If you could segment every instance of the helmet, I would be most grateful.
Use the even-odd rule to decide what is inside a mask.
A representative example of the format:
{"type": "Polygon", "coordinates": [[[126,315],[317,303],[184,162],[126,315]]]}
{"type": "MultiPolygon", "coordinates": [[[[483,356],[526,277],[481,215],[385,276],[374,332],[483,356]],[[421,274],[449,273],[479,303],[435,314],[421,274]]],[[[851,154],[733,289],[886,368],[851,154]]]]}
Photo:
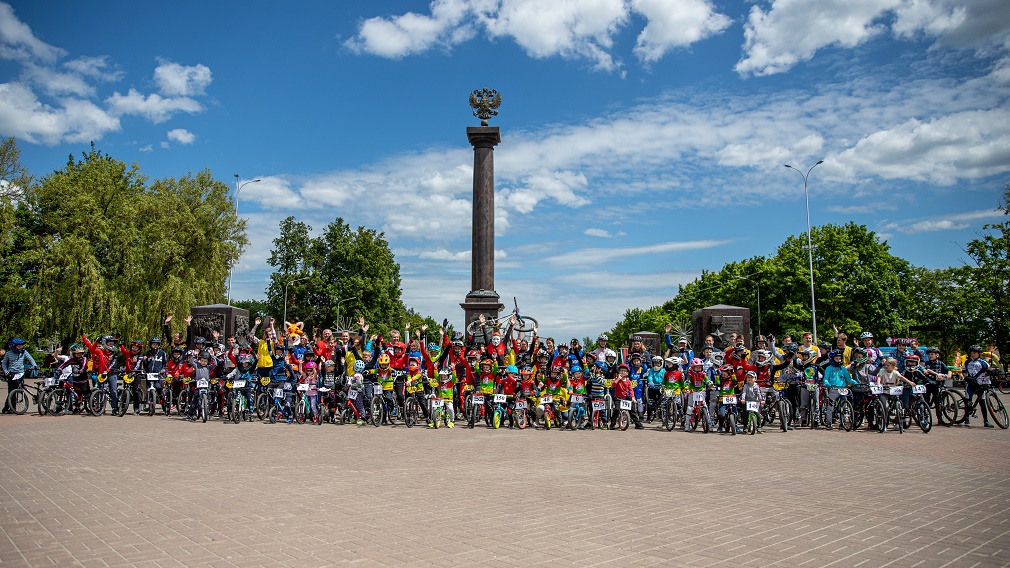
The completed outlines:
{"type": "Polygon", "coordinates": [[[810,361],[817,357],[817,351],[812,347],[802,349],[798,352],[800,359],[804,362],[810,361]]]}
{"type": "Polygon", "coordinates": [[[463,333],[459,331],[455,331],[452,335],[452,341],[454,342],[458,341],[462,342],[464,338],[463,333]]]}
{"type": "Polygon", "coordinates": [[[476,359],[480,357],[480,352],[475,349],[471,349],[467,352],[466,357],[468,359],[476,359]]]}
{"type": "Polygon", "coordinates": [[[408,367],[419,367],[421,362],[419,358],[415,357],[409,357],[408,360],[408,367]]]}
{"type": "Polygon", "coordinates": [[[317,364],[314,362],[309,361],[304,364],[304,370],[308,371],[310,370],[314,370],[317,368],[317,364]]]}
{"type": "Polygon", "coordinates": [[[852,351],[850,355],[850,360],[855,363],[860,364],[865,363],[868,359],[868,353],[865,349],[860,347],[855,347],[852,351]]]}
{"type": "Polygon", "coordinates": [[[335,367],[335,361],[331,359],[327,359],[323,364],[325,368],[335,367]]]}
{"type": "Polygon", "coordinates": [[[746,359],[750,352],[746,348],[741,346],[738,346],[733,349],[732,356],[738,359],[746,359]]]}
{"type": "Polygon", "coordinates": [[[209,351],[205,350],[201,350],[198,355],[199,359],[211,359],[211,356],[209,351]]]}
{"type": "Polygon", "coordinates": [[[679,338],[677,343],[683,343],[687,344],[688,342],[686,335],[681,335],[679,338]]]}
{"type": "Polygon", "coordinates": [[[254,364],[255,360],[251,354],[240,354],[237,358],[237,363],[239,367],[244,367],[242,366],[250,367],[254,364]]]}
{"type": "Polygon", "coordinates": [[[783,345],[783,351],[788,354],[797,354],[799,347],[795,342],[791,342],[783,345]]]}
{"type": "Polygon", "coordinates": [[[928,354],[934,353],[939,354],[940,352],[941,351],[937,348],[935,347],[931,347],[926,350],[927,355],[928,354]]]}
{"type": "Polygon", "coordinates": [[[598,342],[601,341],[607,341],[609,340],[608,336],[604,333],[602,333],[598,336],[597,340],[598,342]]]}
{"type": "Polygon", "coordinates": [[[401,349],[399,350],[405,351],[406,350],[406,346],[402,341],[398,341],[392,344],[392,349],[401,349]]]}
{"type": "Polygon", "coordinates": [[[439,374],[441,378],[443,376],[448,377],[452,375],[452,370],[448,368],[444,368],[440,370],[438,374],[439,374]]]}
{"type": "Polygon", "coordinates": [[[576,373],[580,373],[584,371],[583,370],[581,366],[577,365],[573,365],[570,371],[572,374],[576,373]]]}
{"type": "MultiPolygon", "coordinates": [[[[178,346],[174,346],[171,350],[171,351],[173,355],[177,353],[179,354],[183,354],[184,353],[184,349],[182,347],[178,346]]],[[[74,348],[74,347],[70,348],[73,352],[74,348]]]]}
{"type": "Polygon", "coordinates": [[[716,352],[714,352],[712,356],[714,362],[720,365],[721,365],[725,358],[725,356],[724,352],[720,351],[716,352]]]}
{"type": "Polygon", "coordinates": [[[630,355],[630,360],[638,359],[641,360],[642,356],[641,357],[641,353],[635,352],[630,355]]]}
{"type": "Polygon", "coordinates": [[[766,366],[772,363],[772,359],[771,352],[763,349],[753,351],[756,358],[756,364],[759,366],[766,366]]]}
{"type": "Polygon", "coordinates": [[[641,343],[643,339],[642,337],[638,335],[635,335],[631,337],[631,341],[633,342],[637,342],[641,343]]]}
{"type": "Polygon", "coordinates": [[[616,358],[616,352],[611,349],[606,349],[604,352],[604,357],[607,358],[612,358],[610,357],[616,358]]]}
{"type": "Polygon", "coordinates": [[[671,357],[666,358],[665,363],[673,365],[678,367],[681,363],[680,357],[673,356],[671,357]]]}
{"type": "Polygon", "coordinates": [[[194,344],[201,344],[205,343],[205,339],[201,336],[196,336],[194,340],[194,344]]]}
{"type": "Polygon", "coordinates": [[[834,350],[835,351],[831,351],[828,355],[829,359],[833,359],[837,357],[844,357],[844,353],[842,351],[834,350]]]}
{"type": "Polygon", "coordinates": [[[702,359],[698,358],[693,358],[691,361],[691,365],[692,367],[699,366],[704,366],[704,363],[702,359]]]}
{"type": "Polygon", "coordinates": [[[390,362],[390,357],[387,353],[383,353],[378,356],[377,365],[381,368],[385,368],[389,366],[390,362]]]}
{"type": "Polygon", "coordinates": [[[79,344],[76,344],[76,343],[71,345],[70,350],[71,353],[81,352],[85,352],[85,348],[79,344]]]}
{"type": "Polygon", "coordinates": [[[763,335],[757,335],[759,336],[755,337],[754,342],[756,344],[762,342],[768,343],[767,342],[767,338],[763,335]]]}
{"type": "Polygon", "coordinates": [[[525,376],[532,375],[533,371],[531,367],[529,366],[523,366],[521,370],[519,371],[521,375],[525,376]]]}
{"type": "Polygon", "coordinates": [[[652,363],[655,364],[662,364],[663,362],[663,358],[659,356],[653,356],[652,359],[652,363]]]}
{"type": "Polygon", "coordinates": [[[365,368],[365,362],[359,359],[354,361],[353,367],[353,371],[356,373],[361,373],[365,368]]]}
{"type": "Polygon", "coordinates": [[[917,366],[920,360],[919,356],[914,354],[910,354],[906,356],[905,361],[906,367],[910,365],[913,366],[917,366]]]}
{"type": "Polygon", "coordinates": [[[440,348],[439,345],[433,342],[430,342],[427,346],[427,351],[432,353],[436,353],[436,354],[440,352],[440,348]]]}
{"type": "Polygon", "coordinates": [[[728,365],[724,365],[719,368],[720,373],[731,373],[734,371],[734,367],[730,365],[726,364],[728,365]]]}
{"type": "Polygon", "coordinates": [[[506,368],[506,372],[509,374],[518,374],[518,368],[514,365],[508,365],[506,368]]]}
{"type": "Polygon", "coordinates": [[[140,340],[138,339],[134,339],[130,342],[132,347],[134,345],[141,346],[143,345],[143,342],[140,340]]]}
{"type": "Polygon", "coordinates": [[[489,357],[484,357],[480,362],[481,367],[482,366],[492,366],[493,364],[493,359],[489,357]]]}
{"type": "Polygon", "coordinates": [[[831,349],[831,345],[827,342],[826,341],[822,341],[817,344],[817,347],[821,349],[829,350],[831,349]]]}
{"type": "Polygon", "coordinates": [[[869,338],[871,339],[875,337],[874,336],[871,332],[867,331],[865,331],[860,334],[859,339],[861,340],[869,338]]]}
{"type": "Polygon", "coordinates": [[[622,369],[630,372],[630,368],[627,364],[621,363],[623,364],[618,365],[618,370],[620,370],[622,369]]]}
{"type": "Polygon", "coordinates": [[[158,344],[162,343],[160,336],[154,336],[150,338],[149,343],[151,344],[158,343],[158,344]]]}
{"type": "Polygon", "coordinates": [[[756,378],[757,377],[757,373],[753,371],[747,371],[745,376],[748,378],[752,377],[756,378]]]}
{"type": "Polygon", "coordinates": [[[977,352],[981,354],[983,351],[982,347],[976,344],[972,345],[968,348],[969,353],[972,352],[977,352]]]}
{"type": "Polygon", "coordinates": [[[24,345],[25,341],[17,337],[16,337],[9,340],[8,346],[10,349],[14,349],[24,345]]]}

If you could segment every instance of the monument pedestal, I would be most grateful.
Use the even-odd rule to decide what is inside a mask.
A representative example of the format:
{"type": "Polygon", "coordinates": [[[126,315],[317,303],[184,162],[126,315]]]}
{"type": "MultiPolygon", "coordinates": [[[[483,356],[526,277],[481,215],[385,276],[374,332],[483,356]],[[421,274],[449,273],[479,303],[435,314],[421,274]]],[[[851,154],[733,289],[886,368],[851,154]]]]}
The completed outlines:
{"type": "Polygon", "coordinates": [[[696,310],[693,314],[693,322],[692,326],[694,333],[693,343],[692,347],[696,352],[700,352],[706,336],[713,335],[716,349],[725,350],[729,345],[729,338],[732,333],[743,334],[746,346],[752,345],[750,312],[748,308],[720,304],[696,310]]]}
{"type": "MultiPolygon", "coordinates": [[[[483,314],[487,320],[499,317],[499,313],[505,308],[500,301],[499,295],[494,290],[485,290],[481,289],[472,291],[466,295],[464,302],[459,305],[464,309],[465,319],[465,326],[469,326],[470,323],[479,319],[479,315],[483,314]]],[[[478,343],[483,343],[484,338],[479,336],[475,338],[478,343]]]]}
{"type": "Polygon", "coordinates": [[[212,331],[218,331],[220,335],[219,342],[223,344],[227,336],[235,336],[238,344],[248,344],[248,336],[250,328],[249,315],[248,310],[222,304],[192,307],[190,313],[193,319],[190,324],[190,332],[193,337],[201,336],[209,342],[212,341],[212,331]]]}
{"type": "MultiPolygon", "coordinates": [[[[494,167],[493,154],[494,148],[501,140],[499,127],[467,127],[467,137],[474,150],[471,275],[471,290],[460,305],[464,310],[466,327],[482,313],[488,319],[497,318],[503,307],[498,294],[494,291],[494,167]]],[[[483,337],[477,337],[478,342],[483,342],[483,337]]]]}

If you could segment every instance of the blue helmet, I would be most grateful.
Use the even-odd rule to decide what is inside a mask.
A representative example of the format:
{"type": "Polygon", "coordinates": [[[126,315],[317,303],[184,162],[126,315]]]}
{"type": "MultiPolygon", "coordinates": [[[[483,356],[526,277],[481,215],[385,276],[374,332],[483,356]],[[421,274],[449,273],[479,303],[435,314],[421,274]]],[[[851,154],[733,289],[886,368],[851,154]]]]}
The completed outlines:
{"type": "Polygon", "coordinates": [[[14,337],[9,341],[8,346],[9,349],[16,350],[20,349],[25,343],[25,341],[17,337],[14,337]]]}
{"type": "Polygon", "coordinates": [[[353,368],[355,373],[360,373],[365,369],[365,365],[364,361],[360,360],[355,360],[354,363],[353,368]]]}
{"type": "Polygon", "coordinates": [[[518,368],[514,365],[508,365],[506,368],[506,372],[509,374],[518,374],[518,368]]]}
{"type": "Polygon", "coordinates": [[[440,352],[440,347],[437,343],[431,342],[427,345],[427,351],[430,352],[436,353],[440,352]]]}
{"type": "Polygon", "coordinates": [[[577,365],[573,365],[570,370],[572,374],[577,373],[583,372],[583,370],[581,366],[577,365]]]}

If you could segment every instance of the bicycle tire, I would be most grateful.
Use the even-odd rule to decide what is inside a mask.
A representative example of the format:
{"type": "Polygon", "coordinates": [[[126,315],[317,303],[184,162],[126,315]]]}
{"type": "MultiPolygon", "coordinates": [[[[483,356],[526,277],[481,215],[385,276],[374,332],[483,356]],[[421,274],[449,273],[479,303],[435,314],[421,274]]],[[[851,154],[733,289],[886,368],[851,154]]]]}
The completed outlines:
{"type": "Polygon", "coordinates": [[[124,416],[129,406],[132,401],[130,391],[129,389],[124,389],[121,397],[117,396],[117,403],[116,416],[120,417],[124,416]]]}
{"type": "Polygon", "coordinates": [[[618,426],[621,431],[626,431],[630,425],[630,415],[627,410],[621,410],[618,421],[618,426]]]}
{"type": "Polygon", "coordinates": [[[538,321],[534,318],[526,316],[521,316],[513,327],[514,332],[524,333],[531,332],[538,326],[538,321]]]}
{"type": "Polygon", "coordinates": [[[904,433],[905,427],[905,414],[903,406],[899,398],[893,406],[893,410],[894,422],[898,429],[899,433],[904,433]]]}
{"type": "Polygon", "coordinates": [[[782,432],[788,431],[789,425],[789,402],[781,398],[777,404],[780,423],[780,428],[782,432]]]}
{"type": "Polygon", "coordinates": [[[100,416],[104,414],[106,410],[106,395],[104,390],[96,390],[91,393],[87,403],[87,411],[93,416],[100,416]]]}
{"type": "Polygon", "coordinates": [[[913,415],[916,423],[924,433],[929,433],[932,427],[932,415],[928,406],[925,402],[926,401],[919,399],[915,405],[913,415]]]}
{"type": "Polygon", "coordinates": [[[157,391],[148,393],[147,411],[148,416],[153,416],[155,413],[158,400],[157,391]]]}
{"type": "Polygon", "coordinates": [[[524,409],[513,409],[514,414],[517,427],[522,430],[528,426],[527,411],[524,409]]]}
{"type": "Polygon", "coordinates": [[[703,431],[706,435],[711,432],[711,419],[709,410],[707,406],[703,406],[702,409],[701,416],[703,431]]]}
{"type": "Polygon", "coordinates": [[[347,406],[341,414],[341,420],[342,424],[346,424],[356,422],[356,416],[353,409],[347,406]]]}
{"type": "Polygon", "coordinates": [[[988,393],[986,400],[986,404],[992,418],[1001,429],[1007,429],[1010,423],[1006,409],[1002,402],[996,395],[994,391],[988,393]]]}
{"type": "Polygon", "coordinates": [[[697,410],[696,412],[692,413],[688,420],[690,427],[690,431],[693,432],[697,430],[698,424],[701,419],[701,411],[697,410]]]}
{"type": "Polygon", "coordinates": [[[300,398],[294,409],[294,421],[299,424],[304,424],[306,420],[306,416],[305,401],[300,398]]]}
{"type": "Polygon", "coordinates": [[[231,420],[234,424],[238,424],[242,418],[243,396],[232,396],[232,401],[230,407],[230,416],[231,420]]]}
{"type": "Polygon", "coordinates": [[[374,427],[379,427],[382,422],[382,417],[384,409],[384,405],[382,402],[382,395],[376,396],[374,394],[370,402],[370,418],[371,422],[374,427]]]}
{"type": "Polygon", "coordinates": [[[876,398],[873,402],[873,424],[878,433],[885,433],[888,422],[888,412],[881,398],[876,398]]]}
{"type": "Polygon", "coordinates": [[[45,391],[40,393],[39,400],[39,414],[44,415],[48,414],[48,400],[51,395],[51,391],[45,391]]]}
{"type": "Polygon", "coordinates": [[[731,435],[735,436],[737,432],[736,429],[736,419],[735,414],[731,412],[727,412],[726,428],[731,435]]]}
{"type": "Polygon", "coordinates": [[[163,388],[162,394],[162,398],[161,402],[163,411],[166,416],[170,416],[172,411],[172,401],[171,387],[166,384],[163,388]]]}
{"type": "Polygon", "coordinates": [[[418,417],[417,401],[412,396],[405,401],[403,412],[403,419],[405,424],[408,428],[412,428],[416,424],[418,417]]]}
{"type": "Polygon", "coordinates": [[[46,414],[46,410],[44,404],[44,400],[46,395],[48,391],[45,391],[41,389],[37,389],[37,396],[33,397],[33,401],[37,403],[37,411],[40,416],[44,416],[46,414]]]}
{"type": "Polygon", "coordinates": [[[543,416],[542,420],[544,429],[548,431],[551,429],[552,422],[550,413],[549,408],[545,407],[543,416]]]}
{"type": "Polygon", "coordinates": [[[7,404],[12,413],[16,415],[23,415],[29,410],[29,398],[23,387],[20,387],[10,391],[7,398],[7,404]]]}
{"type": "Polygon", "coordinates": [[[60,387],[47,393],[45,397],[46,413],[55,416],[60,416],[64,414],[66,410],[65,406],[66,392],[64,388],[60,387]]]}
{"type": "Polygon", "coordinates": [[[491,425],[493,429],[499,429],[501,425],[502,421],[502,413],[500,409],[496,408],[492,416],[491,420],[492,424],[491,425]]]}
{"type": "Polygon", "coordinates": [[[839,404],[837,410],[839,425],[844,431],[848,432],[854,430],[854,411],[852,403],[847,399],[843,399],[839,404]]]}
{"type": "Polygon", "coordinates": [[[758,413],[752,412],[748,412],[747,430],[748,434],[753,435],[757,433],[759,417],[758,419],[758,413]]]}

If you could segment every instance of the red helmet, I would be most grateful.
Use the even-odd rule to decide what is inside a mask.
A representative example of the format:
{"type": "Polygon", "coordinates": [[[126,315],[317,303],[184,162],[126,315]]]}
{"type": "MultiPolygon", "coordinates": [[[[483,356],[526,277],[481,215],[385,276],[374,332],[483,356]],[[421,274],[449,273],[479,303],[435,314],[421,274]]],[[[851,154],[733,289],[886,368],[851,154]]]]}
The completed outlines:
{"type": "Polygon", "coordinates": [[[471,348],[466,354],[466,358],[471,359],[471,358],[476,359],[480,357],[480,353],[478,350],[474,349],[471,348]]]}
{"type": "Polygon", "coordinates": [[[731,365],[726,364],[728,365],[724,365],[718,370],[722,373],[731,373],[734,371],[734,367],[731,365]]]}

